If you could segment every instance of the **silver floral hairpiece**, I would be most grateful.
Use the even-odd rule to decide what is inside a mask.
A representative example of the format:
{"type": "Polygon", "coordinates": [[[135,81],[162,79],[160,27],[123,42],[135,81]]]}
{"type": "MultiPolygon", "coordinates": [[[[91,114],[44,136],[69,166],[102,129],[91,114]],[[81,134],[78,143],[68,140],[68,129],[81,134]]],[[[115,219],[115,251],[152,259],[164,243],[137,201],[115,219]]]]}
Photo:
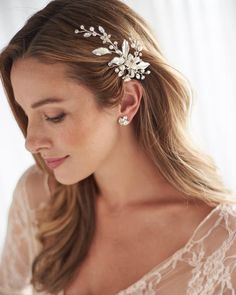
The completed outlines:
{"type": "Polygon", "coordinates": [[[117,41],[112,42],[110,39],[111,35],[106,33],[102,26],[98,26],[99,33],[94,31],[94,27],[90,27],[89,30],[85,29],[84,25],[80,25],[80,30],[76,28],[74,32],[77,34],[80,33],[84,33],[83,36],[85,37],[96,36],[100,36],[100,39],[103,40],[103,44],[110,43],[108,48],[104,47],[100,47],[92,51],[92,53],[98,56],[101,56],[106,54],[110,54],[114,52],[120,56],[118,57],[114,57],[108,64],[109,67],[115,67],[115,71],[120,78],[121,76],[124,81],[128,81],[134,78],[141,79],[141,80],[145,79],[145,75],[151,73],[150,69],[146,71],[144,70],[150,65],[148,62],[144,62],[140,57],[142,54],[142,47],[138,41],[130,37],[129,39],[131,43],[131,47],[135,49],[134,54],[129,53],[130,47],[128,42],[125,38],[122,45],[122,51],[118,49],[117,45],[119,45],[117,41]]]}

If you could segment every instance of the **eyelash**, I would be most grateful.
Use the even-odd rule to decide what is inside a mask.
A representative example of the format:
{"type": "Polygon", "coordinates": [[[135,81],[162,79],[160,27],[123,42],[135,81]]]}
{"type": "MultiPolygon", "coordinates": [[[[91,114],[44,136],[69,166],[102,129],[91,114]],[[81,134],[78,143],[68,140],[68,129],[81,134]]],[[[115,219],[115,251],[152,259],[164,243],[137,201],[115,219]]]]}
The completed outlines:
{"type": "Polygon", "coordinates": [[[59,116],[55,117],[47,117],[46,115],[46,120],[56,124],[56,123],[60,123],[64,119],[65,115],[64,113],[60,114],[59,116]]]}

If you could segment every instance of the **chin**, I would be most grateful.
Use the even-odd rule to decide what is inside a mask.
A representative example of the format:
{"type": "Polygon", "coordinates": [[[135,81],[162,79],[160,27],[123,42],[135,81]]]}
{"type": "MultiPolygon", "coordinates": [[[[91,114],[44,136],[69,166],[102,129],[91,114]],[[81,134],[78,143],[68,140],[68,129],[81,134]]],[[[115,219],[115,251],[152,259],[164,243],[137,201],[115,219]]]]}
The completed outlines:
{"type": "Polygon", "coordinates": [[[79,177],[75,178],[74,176],[70,178],[69,175],[66,175],[64,178],[63,175],[57,175],[55,172],[55,177],[57,181],[58,182],[63,185],[72,185],[76,184],[81,181],[88,177],[90,175],[87,175],[83,177],[79,177]]]}
{"type": "Polygon", "coordinates": [[[79,182],[77,181],[73,181],[69,179],[59,179],[56,177],[55,177],[57,181],[58,182],[63,185],[67,185],[67,186],[76,184],[77,183],[79,182]]]}

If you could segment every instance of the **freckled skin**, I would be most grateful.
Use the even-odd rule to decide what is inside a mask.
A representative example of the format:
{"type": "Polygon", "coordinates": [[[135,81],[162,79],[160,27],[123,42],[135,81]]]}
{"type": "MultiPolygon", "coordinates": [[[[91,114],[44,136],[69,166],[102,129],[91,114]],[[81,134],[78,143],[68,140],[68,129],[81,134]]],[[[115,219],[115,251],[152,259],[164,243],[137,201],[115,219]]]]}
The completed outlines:
{"type": "Polygon", "coordinates": [[[122,98],[122,108],[124,113],[117,107],[111,110],[99,110],[96,105],[93,93],[84,87],[66,79],[63,64],[45,65],[33,59],[18,60],[12,68],[11,79],[15,98],[28,116],[27,136],[25,146],[32,153],[39,153],[47,157],[62,157],[69,155],[63,164],[53,170],[56,180],[63,184],[73,184],[83,179],[93,173],[100,189],[101,198],[96,198],[95,204],[96,212],[96,233],[88,257],[80,268],[80,274],[65,293],[75,294],[78,290],[91,290],[91,278],[97,265],[100,265],[99,274],[93,280],[94,288],[97,292],[97,286],[102,286],[104,278],[112,281],[119,276],[120,269],[126,270],[119,283],[124,286],[137,280],[143,274],[166,259],[189,240],[190,235],[200,222],[209,212],[209,207],[203,204],[197,209],[193,206],[187,207],[182,198],[182,194],[170,185],[157,170],[155,166],[140,147],[134,136],[131,125],[121,126],[116,122],[121,115],[127,115],[131,122],[139,107],[142,96],[142,90],[138,82],[129,81],[124,87],[126,92],[122,98]],[[30,109],[31,104],[46,97],[60,97],[67,100],[62,103],[45,105],[39,109],[30,109]],[[63,111],[67,116],[59,123],[47,122],[44,116],[51,117],[58,116],[63,111]],[[107,270],[112,265],[118,266],[108,276],[107,270]]]}
{"type": "Polygon", "coordinates": [[[83,86],[77,84],[73,81],[65,78],[65,69],[63,64],[57,64],[49,65],[41,63],[34,59],[27,59],[23,60],[18,60],[14,65],[11,74],[11,79],[16,100],[22,107],[26,113],[29,119],[29,123],[26,142],[26,148],[32,153],[38,152],[47,157],[61,157],[71,155],[62,165],[53,170],[58,181],[64,184],[72,184],[88,176],[98,168],[114,147],[119,137],[119,127],[117,123],[117,116],[115,117],[112,112],[104,111],[99,110],[96,105],[94,95],[91,91],[83,86]],[[45,105],[37,109],[29,109],[32,103],[51,95],[66,98],[67,102],[45,105]],[[49,117],[54,117],[60,114],[63,110],[66,114],[64,120],[57,124],[47,121],[42,115],[42,111],[49,117]]]}
{"type": "Polygon", "coordinates": [[[69,156],[64,163],[53,170],[54,175],[58,182],[67,185],[73,184],[93,174],[100,190],[100,195],[104,197],[99,199],[99,203],[108,208],[108,212],[117,212],[122,208],[135,204],[160,204],[168,202],[182,202],[182,194],[169,184],[143,150],[134,135],[132,121],[139,108],[142,97],[142,87],[139,81],[133,80],[124,83],[124,94],[119,105],[113,108],[99,109],[96,104],[94,94],[86,87],[77,83],[66,76],[66,66],[61,63],[48,65],[44,64],[33,58],[18,59],[13,65],[11,73],[11,80],[15,98],[26,114],[28,118],[27,138],[25,144],[26,149],[32,153],[40,153],[43,157],[50,158],[69,156]],[[47,104],[35,109],[31,109],[31,104],[48,97],[58,97],[66,100],[62,102],[47,104]],[[131,122],[125,126],[120,126],[117,119],[126,114],[131,122]],[[50,118],[59,116],[62,112],[66,115],[60,123],[45,120],[45,116],[50,118]]]}

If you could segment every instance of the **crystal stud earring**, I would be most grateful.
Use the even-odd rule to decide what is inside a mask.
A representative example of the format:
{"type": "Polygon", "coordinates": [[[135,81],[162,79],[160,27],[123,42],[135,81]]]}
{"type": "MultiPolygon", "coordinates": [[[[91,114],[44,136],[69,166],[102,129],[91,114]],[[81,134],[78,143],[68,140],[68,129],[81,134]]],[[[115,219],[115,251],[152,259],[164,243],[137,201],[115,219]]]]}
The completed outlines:
{"type": "Polygon", "coordinates": [[[126,115],[124,116],[119,118],[119,124],[122,125],[128,125],[129,123],[128,116],[126,115]]]}

